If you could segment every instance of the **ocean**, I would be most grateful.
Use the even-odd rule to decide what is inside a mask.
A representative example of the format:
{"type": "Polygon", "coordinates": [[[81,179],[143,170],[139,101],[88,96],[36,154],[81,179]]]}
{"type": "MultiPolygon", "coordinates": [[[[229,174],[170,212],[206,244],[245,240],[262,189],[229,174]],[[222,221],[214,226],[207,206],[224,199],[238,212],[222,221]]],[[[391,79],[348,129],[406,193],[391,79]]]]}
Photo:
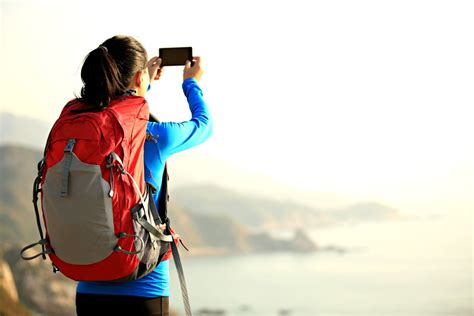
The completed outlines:
{"type": "MultiPolygon", "coordinates": [[[[279,253],[221,257],[186,257],[183,261],[192,308],[195,314],[207,315],[278,316],[418,316],[472,316],[473,312],[472,222],[468,220],[435,218],[428,220],[413,220],[345,225],[311,231],[311,236],[322,247],[333,245],[344,247],[346,252],[323,251],[309,254],[279,253]]],[[[183,312],[180,289],[175,270],[171,269],[172,289],[171,308],[183,312]]]]}

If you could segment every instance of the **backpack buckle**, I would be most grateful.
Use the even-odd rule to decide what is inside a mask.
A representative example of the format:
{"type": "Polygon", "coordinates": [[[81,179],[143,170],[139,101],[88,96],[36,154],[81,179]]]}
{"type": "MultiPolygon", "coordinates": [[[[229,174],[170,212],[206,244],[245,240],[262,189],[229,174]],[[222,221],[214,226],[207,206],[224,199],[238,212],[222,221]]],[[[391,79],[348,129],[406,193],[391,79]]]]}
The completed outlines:
{"type": "Polygon", "coordinates": [[[68,153],[72,152],[73,149],[76,142],[76,140],[72,138],[70,139],[69,139],[67,144],[64,149],[64,152],[70,152],[68,153]]]}

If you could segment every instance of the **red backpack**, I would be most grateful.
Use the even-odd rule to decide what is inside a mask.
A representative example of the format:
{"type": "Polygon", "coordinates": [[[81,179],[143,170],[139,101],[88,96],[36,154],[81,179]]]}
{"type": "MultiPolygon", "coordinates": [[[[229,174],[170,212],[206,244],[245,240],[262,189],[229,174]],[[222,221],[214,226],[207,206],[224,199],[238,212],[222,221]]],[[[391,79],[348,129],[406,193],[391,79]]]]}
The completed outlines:
{"type": "Polygon", "coordinates": [[[135,96],[124,96],[111,102],[108,107],[100,110],[84,110],[84,104],[76,100],[69,102],[53,126],[47,141],[43,158],[38,165],[38,175],[35,180],[33,197],[38,227],[41,238],[39,242],[26,246],[21,252],[23,259],[28,260],[48,254],[55,268],[68,277],[79,281],[120,281],[137,279],[151,272],[161,260],[172,242],[172,236],[163,234],[155,225],[161,223],[151,195],[151,188],[146,185],[144,178],[144,144],[149,113],[148,104],[144,98],[135,96]],[[33,256],[26,256],[24,252],[37,245],[41,245],[43,251],[33,256]],[[42,219],[46,232],[43,237],[40,213],[36,204],[40,192],[42,219]]]}

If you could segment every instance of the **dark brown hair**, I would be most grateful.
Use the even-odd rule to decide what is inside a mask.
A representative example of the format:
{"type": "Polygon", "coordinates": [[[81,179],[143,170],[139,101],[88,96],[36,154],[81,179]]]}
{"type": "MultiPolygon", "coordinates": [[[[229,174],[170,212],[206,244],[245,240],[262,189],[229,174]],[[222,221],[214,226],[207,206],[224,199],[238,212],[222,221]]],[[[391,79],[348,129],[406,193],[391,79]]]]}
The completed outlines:
{"type": "Polygon", "coordinates": [[[131,83],[136,73],[146,67],[147,59],[147,53],[143,46],[135,38],[128,36],[115,36],[108,39],[97,48],[90,52],[85,59],[81,71],[81,76],[83,84],[81,91],[79,100],[91,107],[98,108],[106,107],[114,97],[124,94],[131,83]]]}

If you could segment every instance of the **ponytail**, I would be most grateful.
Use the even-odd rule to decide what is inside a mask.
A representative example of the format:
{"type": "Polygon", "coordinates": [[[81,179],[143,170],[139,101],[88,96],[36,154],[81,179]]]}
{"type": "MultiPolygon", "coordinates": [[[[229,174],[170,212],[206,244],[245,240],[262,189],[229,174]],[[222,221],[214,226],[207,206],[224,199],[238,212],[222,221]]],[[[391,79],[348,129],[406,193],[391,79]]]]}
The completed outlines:
{"type": "Polygon", "coordinates": [[[132,37],[122,36],[114,36],[89,53],[85,60],[81,70],[81,76],[83,84],[79,100],[87,105],[88,107],[99,108],[107,107],[113,98],[117,96],[123,95],[132,81],[135,74],[146,67],[146,52],[142,45],[132,37]]]}

